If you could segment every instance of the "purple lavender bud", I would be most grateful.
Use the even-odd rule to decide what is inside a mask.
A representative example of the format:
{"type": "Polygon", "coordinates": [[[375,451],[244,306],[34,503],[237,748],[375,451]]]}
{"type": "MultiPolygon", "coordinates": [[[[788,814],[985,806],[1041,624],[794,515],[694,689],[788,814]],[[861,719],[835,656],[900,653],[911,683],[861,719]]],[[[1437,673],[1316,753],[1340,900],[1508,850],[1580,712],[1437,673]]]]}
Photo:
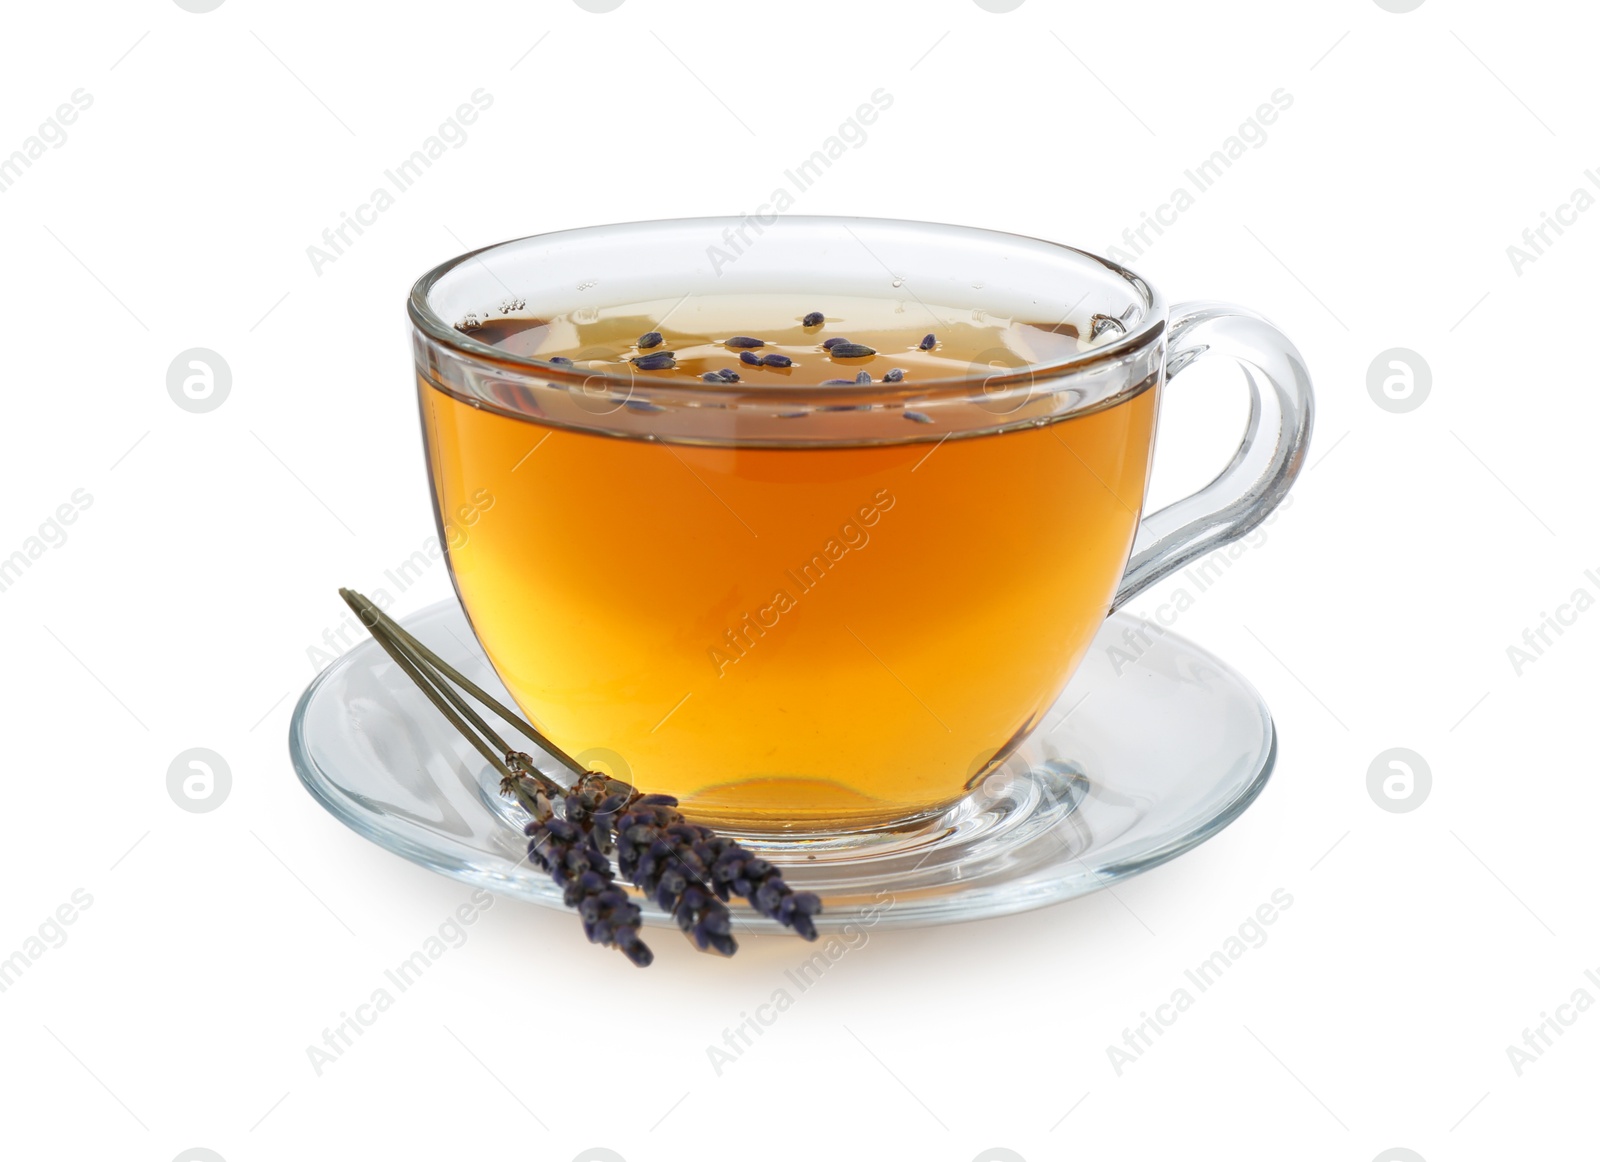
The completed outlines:
{"type": "Polygon", "coordinates": [[[793,360],[789,356],[778,353],[770,353],[760,357],[759,362],[763,366],[784,368],[792,366],[793,360]]]}
{"type": "Polygon", "coordinates": [[[748,336],[735,336],[725,340],[725,346],[736,349],[743,348],[759,348],[765,346],[765,340],[748,336]]]}
{"type": "Polygon", "coordinates": [[[660,345],[663,341],[663,335],[658,331],[650,331],[641,336],[637,343],[638,348],[642,350],[647,350],[660,345]]]}
{"type": "Polygon", "coordinates": [[[740,357],[741,362],[747,365],[760,365],[763,361],[763,357],[757,355],[750,351],[746,350],[741,352],[740,357]]]}
{"type": "Polygon", "coordinates": [[[866,385],[872,383],[872,378],[869,372],[863,371],[857,374],[854,382],[858,385],[866,385]]]}
{"type": "Polygon", "coordinates": [[[676,365],[675,353],[670,352],[659,352],[638,357],[632,363],[637,369],[649,371],[674,369],[676,365]]]}
{"type": "Polygon", "coordinates": [[[812,327],[821,325],[825,320],[824,314],[819,311],[813,311],[806,314],[802,320],[803,327],[812,327]]]}
{"type": "Polygon", "coordinates": [[[841,344],[847,343],[850,341],[843,337],[835,337],[825,340],[820,346],[831,351],[835,347],[841,344]]]}
{"type": "MultiPolygon", "coordinates": [[[[563,889],[564,904],[577,910],[589,941],[616,948],[640,968],[650,964],[654,956],[638,935],[642,916],[638,907],[614,883],[609,861],[595,848],[579,821],[551,817],[531,822],[524,830],[529,837],[529,860],[550,874],[553,881],[563,889]]],[[[579,795],[568,795],[566,804],[569,811],[576,805],[580,817],[590,815],[590,808],[579,795]]]]}
{"type": "Polygon", "coordinates": [[[936,336],[932,333],[928,333],[919,344],[919,349],[926,351],[931,350],[936,346],[937,342],[936,336]]]}
{"type": "Polygon", "coordinates": [[[892,368],[883,376],[883,382],[888,383],[897,383],[903,381],[905,374],[904,369],[898,368],[892,368]]]}

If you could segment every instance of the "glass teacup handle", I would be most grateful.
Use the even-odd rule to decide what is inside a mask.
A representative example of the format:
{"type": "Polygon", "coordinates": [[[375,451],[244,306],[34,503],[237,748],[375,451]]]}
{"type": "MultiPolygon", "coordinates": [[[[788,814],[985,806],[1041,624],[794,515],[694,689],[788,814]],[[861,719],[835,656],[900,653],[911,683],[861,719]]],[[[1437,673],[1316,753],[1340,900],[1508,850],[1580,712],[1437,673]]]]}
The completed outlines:
{"type": "Polygon", "coordinates": [[[1312,426],[1313,396],[1305,362],[1286,336],[1261,316],[1238,307],[1212,302],[1180,304],[1171,311],[1168,324],[1166,374],[1169,380],[1198,359],[1218,356],[1234,360],[1242,369],[1250,391],[1250,412],[1245,434],[1230,463],[1204,489],[1142,518],[1127,569],[1112,604],[1113,611],[1156,582],[1250,531],[1269,515],[1288,490],[1301,469],[1312,426]]]}

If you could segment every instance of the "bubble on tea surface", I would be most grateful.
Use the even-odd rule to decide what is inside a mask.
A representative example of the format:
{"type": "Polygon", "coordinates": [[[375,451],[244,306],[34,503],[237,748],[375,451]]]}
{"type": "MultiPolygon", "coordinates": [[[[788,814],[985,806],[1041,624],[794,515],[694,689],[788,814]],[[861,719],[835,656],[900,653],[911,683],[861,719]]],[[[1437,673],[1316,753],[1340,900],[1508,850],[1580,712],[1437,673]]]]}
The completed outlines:
{"type": "Polygon", "coordinates": [[[1420,807],[1430,795],[1432,782],[1430,765],[1416,752],[1402,746],[1384,750],[1373,759],[1368,769],[1367,786],[1369,795],[1378,807],[1392,813],[1407,813],[1420,807]]]}
{"type": "Polygon", "coordinates": [[[1394,347],[1380,352],[1368,367],[1367,382],[1369,395],[1380,408],[1395,414],[1407,413],[1420,407],[1430,393],[1432,380],[1431,369],[1425,359],[1416,351],[1402,347],[1394,347]]]}
{"type": "Polygon", "coordinates": [[[221,406],[231,391],[231,369],[225,359],[215,351],[200,346],[182,351],[174,357],[167,370],[166,381],[169,395],[180,408],[191,413],[200,414],[212,411],[221,406]]]}

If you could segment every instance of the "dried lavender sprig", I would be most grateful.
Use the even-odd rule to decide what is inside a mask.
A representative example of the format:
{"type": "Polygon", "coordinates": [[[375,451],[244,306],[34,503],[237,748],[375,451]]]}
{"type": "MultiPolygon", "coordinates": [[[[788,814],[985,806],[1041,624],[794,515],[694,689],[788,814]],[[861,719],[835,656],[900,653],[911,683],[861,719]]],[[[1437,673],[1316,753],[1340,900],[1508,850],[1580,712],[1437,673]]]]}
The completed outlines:
{"type": "Polygon", "coordinates": [[[656,814],[648,804],[660,796],[644,796],[624,782],[595,774],[580,780],[564,801],[567,819],[585,828],[598,849],[615,846],[618,870],[669,914],[698,948],[732,956],[738,949],[732,934],[732,915],[710,885],[710,869],[694,846],[698,837],[687,826],[673,827],[669,818],[656,814]]]}
{"type": "Polygon", "coordinates": [[[516,795],[534,817],[524,829],[529,838],[528,859],[551,875],[552,880],[563,889],[563,902],[578,911],[585,933],[590,942],[618,949],[636,966],[647,967],[653,960],[653,954],[639,935],[643,915],[624,890],[615,884],[610,862],[594,844],[588,832],[570,820],[555,817],[552,800],[541,792],[516,795]]]}
{"type": "MultiPolygon", "coordinates": [[[[547,824],[554,818],[552,794],[562,794],[559,785],[539,771],[529,755],[505,748],[501,759],[455,710],[459,708],[499,746],[505,745],[449,684],[457,684],[578,776],[572,787],[605,794],[591,805],[589,794],[578,799],[578,821],[554,820],[587,830],[589,847],[602,865],[585,855],[570,858],[590,865],[581,869],[564,860],[563,872],[587,905],[583,922],[592,939],[619,947],[638,964],[649,964],[650,951],[637,941],[636,907],[613,884],[608,895],[603,879],[611,874],[605,860],[606,834],[628,840],[632,848],[628,873],[645,879],[660,902],[662,862],[670,857],[677,868],[665,886],[669,892],[677,891],[677,876],[703,867],[675,898],[669,909],[697,945],[732,952],[731,919],[722,905],[733,892],[744,896],[757,910],[811,940],[817,937],[811,918],[822,909],[816,893],[791,891],[773,866],[735,843],[683,818],[672,796],[642,794],[630,785],[586,769],[525,720],[488,694],[356,591],[341,588],[340,593],[378,642],[446,717],[502,775],[502,791],[521,801],[541,830],[530,842],[530,858],[543,859],[540,842],[569,844],[563,827],[551,832],[547,824]],[[660,837],[675,852],[656,847],[655,836],[629,830],[636,824],[670,827],[672,833],[660,837]],[[626,808],[643,807],[650,813],[621,828],[632,836],[616,836],[626,808]],[[682,859],[685,842],[694,862],[682,859]],[[645,850],[636,841],[651,839],[645,850]],[[704,896],[708,886],[715,899],[704,896]]],[[[570,793],[562,806],[571,809],[570,793]]]]}
{"type": "Polygon", "coordinates": [[[817,933],[811,918],[822,910],[820,899],[812,892],[793,892],[774,865],[757,857],[736,842],[688,820],[677,810],[677,799],[668,795],[641,795],[636,791],[619,801],[614,794],[598,806],[595,818],[604,822],[609,807],[616,814],[610,830],[615,837],[618,871],[649,892],[646,883],[676,885],[675,876],[694,876],[723,902],[735,895],[743,896],[758,912],[792,929],[807,940],[815,940],[817,933]]]}
{"type": "Polygon", "coordinates": [[[820,898],[813,892],[796,892],[789,888],[777,868],[768,861],[758,858],[731,839],[713,834],[702,828],[707,834],[707,846],[713,856],[711,871],[712,886],[721,898],[727,899],[731,893],[742,896],[761,914],[791,929],[808,941],[816,940],[817,934],[812,918],[821,911],[820,898]]]}

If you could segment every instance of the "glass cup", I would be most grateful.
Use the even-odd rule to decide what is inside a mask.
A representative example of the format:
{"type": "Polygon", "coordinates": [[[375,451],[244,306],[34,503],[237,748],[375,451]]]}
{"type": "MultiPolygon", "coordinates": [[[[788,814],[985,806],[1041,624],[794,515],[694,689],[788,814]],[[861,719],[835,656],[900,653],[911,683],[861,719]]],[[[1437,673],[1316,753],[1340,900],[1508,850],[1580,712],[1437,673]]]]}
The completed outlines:
{"type": "Polygon", "coordinates": [[[1149,585],[1253,529],[1283,497],[1302,464],[1313,412],[1308,372],[1292,344],[1259,315],[1214,303],[1169,306],[1143,278],[1111,262],[1060,244],[980,229],[876,219],[776,216],[672,220],[568,230],[507,242],[452,259],[420,278],[409,297],[421,412],[436,515],[457,593],[486,655],[520,707],[564,751],[650,791],[677,795],[690,815],[738,832],[815,838],[911,828],[946,810],[1002,763],[1057,699],[1107,614],[1149,585]],[[976,352],[952,373],[895,383],[786,385],[668,381],[625,366],[560,365],[488,340],[513,320],[570,320],[692,330],[697,304],[735,298],[761,309],[873,301],[904,322],[909,342],[955,322],[1024,321],[1046,341],[1043,357],[1024,360],[1007,347],[976,352]],[[1232,359],[1244,372],[1251,398],[1247,431],[1227,468],[1193,496],[1143,514],[1162,385],[1199,357],[1232,359]]]}

